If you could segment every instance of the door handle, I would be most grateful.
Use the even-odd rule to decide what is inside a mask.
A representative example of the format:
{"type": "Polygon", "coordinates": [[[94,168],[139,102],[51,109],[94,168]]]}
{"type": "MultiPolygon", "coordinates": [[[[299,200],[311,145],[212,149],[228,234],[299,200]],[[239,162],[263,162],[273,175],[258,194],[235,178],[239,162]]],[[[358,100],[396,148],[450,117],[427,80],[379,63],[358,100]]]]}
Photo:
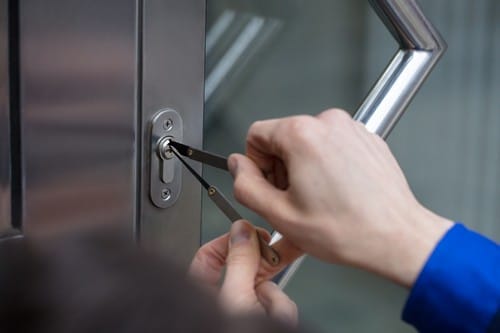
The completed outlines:
{"type": "MultiPolygon", "coordinates": [[[[372,7],[399,44],[399,48],[386,68],[360,106],[353,118],[364,124],[369,131],[386,139],[423,83],[447,48],[445,41],[422,12],[417,0],[369,0],[372,7]]],[[[293,263],[276,279],[280,287],[284,288],[303,260],[302,256],[293,263]]],[[[272,236],[271,245],[280,239],[282,235],[275,231],[272,236]]]]}

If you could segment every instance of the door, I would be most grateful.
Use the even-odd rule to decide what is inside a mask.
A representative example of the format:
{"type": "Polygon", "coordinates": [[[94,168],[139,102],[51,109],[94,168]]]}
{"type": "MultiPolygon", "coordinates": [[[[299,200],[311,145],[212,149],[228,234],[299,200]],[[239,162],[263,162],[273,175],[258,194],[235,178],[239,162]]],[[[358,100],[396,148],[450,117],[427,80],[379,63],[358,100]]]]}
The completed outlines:
{"type": "Polygon", "coordinates": [[[200,240],[201,191],[195,180],[183,174],[176,174],[182,185],[169,208],[159,207],[152,199],[151,183],[158,181],[160,190],[166,190],[170,184],[162,183],[160,174],[151,174],[153,120],[158,113],[166,109],[174,110],[184,124],[183,141],[201,147],[202,141],[205,18],[205,0],[132,0],[82,1],[51,0],[42,2],[2,0],[0,4],[0,73],[2,85],[0,91],[0,232],[4,239],[14,234],[27,235],[91,224],[120,226],[134,239],[171,255],[184,264],[188,263],[200,240]]]}
{"type": "MultiPolygon", "coordinates": [[[[498,240],[500,236],[499,223],[500,171],[498,92],[500,85],[498,16],[500,12],[497,0],[421,2],[422,11],[405,11],[399,6],[417,1],[277,0],[124,0],[89,1],[63,0],[32,1],[0,0],[0,240],[90,223],[119,225],[142,244],[161,250],[186,266],[199,244],[201,215],[204,242],[228,230],[227,222],[210,203],[202,206],[202,191],[195,179],[177,165],[173,165],[175,182],[164,182],[155,150],[155,129],[167,136],[171,126],[186,144],[201,147],[224,155],[242,150],[248,125],[258,119],[316,112],[335,105],[351,111],[372,131],[387,136],[442,53],[441,39],[429,23],[433,22],[451,47],[391,136],[390,143],[419,199],[432,209],[466,223],[498,240]],[[405,24],[403,13],[414,15],[425,28],[405,24]],[[397,96],[390,93],[406,69],[412,72],[397,90],[397,96]]],[[[405,291],[371,275],[307,258],[286,289],[297,302],[305,319],[326,330],[406,332],[410,330],[396,318],[406,296],[405,291]]],[[[207,169],[204,175],[228,194],[233,186],[228,175],[207,169]]],[[[250,221],[267,226],[257,215],[242,209],[250,221]]]]}

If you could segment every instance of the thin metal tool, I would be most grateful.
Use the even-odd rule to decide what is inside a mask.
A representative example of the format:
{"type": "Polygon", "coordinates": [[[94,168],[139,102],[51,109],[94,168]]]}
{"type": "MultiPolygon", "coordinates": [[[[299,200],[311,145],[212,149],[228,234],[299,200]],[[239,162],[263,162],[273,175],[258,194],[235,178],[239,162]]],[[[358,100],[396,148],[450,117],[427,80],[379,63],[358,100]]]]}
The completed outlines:
{"type": "MultiPolygon", "coordinates": [[[[207,191],[209,197],[215,204],[228,218],[232,223],[238,220],[243,219],[239,213],[235,209],[230,202],[215,186],[211,185],[181,157],[175,145],[171,145],[171,149],[174,154],[207,191]]],[[[277,266],[280,262],[280,258],[277,252],[263,239],[259,233],[257,233],[261,255],[271,266],[277,266]]]]}
{"type": "Polygon", "coordinates": [[[228,171],[227,158],[205,151],[196,149],[181,143],[169,139],[169,145],[174,148],[182,155],[191,159],[202,163],[207,164],[213,167],[228,171]]]}

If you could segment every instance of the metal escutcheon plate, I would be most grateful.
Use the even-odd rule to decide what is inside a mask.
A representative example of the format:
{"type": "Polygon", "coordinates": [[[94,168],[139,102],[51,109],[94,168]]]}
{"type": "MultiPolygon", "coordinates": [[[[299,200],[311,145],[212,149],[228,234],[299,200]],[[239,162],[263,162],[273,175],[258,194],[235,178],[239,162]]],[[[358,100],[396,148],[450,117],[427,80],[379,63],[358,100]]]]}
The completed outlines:
{"type": "Polygon", "coordinates": [[[151,125],[150,163],[150,197],[155,206],[162,208],[167,208],[173,205],[179,197],[182,185],[182,172],[180,163],[176,158],[168,159],[162,159],[158,151],[159,145],[163,138],[168,137],[180,142],[183,140],[183,124],[180,116],[174,109],[165,109],[160,111],[153,117],[151,125]],[[174,177],[168,177],[169,183],[164,182],[166,173],[174,177]]]}

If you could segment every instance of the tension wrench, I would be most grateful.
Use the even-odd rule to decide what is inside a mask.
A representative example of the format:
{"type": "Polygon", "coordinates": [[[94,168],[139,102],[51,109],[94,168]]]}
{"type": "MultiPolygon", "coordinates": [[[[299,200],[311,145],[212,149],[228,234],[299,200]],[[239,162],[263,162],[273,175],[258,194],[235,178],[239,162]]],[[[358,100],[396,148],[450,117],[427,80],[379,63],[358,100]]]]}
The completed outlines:
{"type": "Polygon", "coordinates": [[[213,167],[228,171],[227,159],[221,156],[201,150],[199,150],[173,140],[169,140],[169,145],[177,150],[178,153],[191,159],[202,163],[207,164],[213,167]]]}
{"type": "MultiPolygon", "coordinates": [[[[208,163],[207,164],[217,167],[213,164],[221,165],[220,159],[227,160],[219,156],[203,151],[197,150],[196,153],[189,155],[189,150],[195,151],[193,148],[170,140],[169,144],[173,153],[207,191],[208,196],[232,223],[238,220],[243,219],[230,202],[222,193],[218,188],[210,184],[196,171],[181,157],[181,152],[176,149],[180,146],[189,157],[194,155],[199,158],[201,155],[201,160],[197,159],[196,160],[205,164],[203,157],[210,156],[215,158],[208,158],[212,162],[216,161],[214,164],[208,163]]],[[[257,232],[257,234],[261,256],[272,266],[277,266],[280,262],[280,258],[277,252],[263,239],[261,235],[257,232]]],[[[221,169],[227,170],[227,162],[226,167],[221,169]]]]}

